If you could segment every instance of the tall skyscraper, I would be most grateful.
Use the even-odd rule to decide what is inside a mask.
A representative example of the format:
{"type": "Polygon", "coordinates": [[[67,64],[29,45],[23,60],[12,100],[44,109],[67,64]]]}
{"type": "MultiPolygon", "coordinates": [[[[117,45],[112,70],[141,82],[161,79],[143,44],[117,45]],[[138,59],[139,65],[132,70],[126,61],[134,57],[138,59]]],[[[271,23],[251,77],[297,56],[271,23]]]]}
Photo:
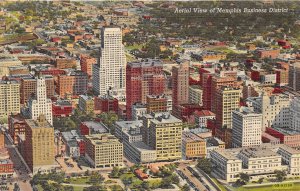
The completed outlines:
{"type": "Polygon", "coordinates": [[[290,66],[289,71],[289,86],[295,91],[299,91],[300,89],[300,63],[299,61],[294,63],[293,62],[290,66]]]}
{"type": "Polygon", "coordinates": [[[175,107],[181,104],[187,104],[189,100],[189,61],[187,60],[182,60],[179,64],[178,66],[173,66],[172,71],[172,93],[173,107],[173,111],[175,107]]]}
{"type": "Polygon", "coordinates": [[[16,114],[19,113],[20,113],[20,84],[16,81],[0,81],[0,117],[6,117],[12,113],[16,114]]]}
{"type": "Polygon", "coordinates": [[[126,85],[125,83],[126,69],[126,59],[124,49],[122,42],[122,33],[121,28],[114,26],[107,26],[102,28],[101,33],[101,43],[100,56],[97,64],[93,64],[93,90],[101,96],[106,94],[108,90],[112,89],[120,93],[125,93],[125,89],[126,85]]]}
{"type": "Polygon", "coordinates": [[[44,115],[39,115],[37,120],[27,119],[25,120],[26,124],[25,140],[21,149],[24,156],[23,156],[27,164],[34,174],[39,171],[43,171],[47,169],[51,170],[51,168],[55,163],[55,158],[54,133],[54,129],[47,121],[44,115]]]}
{"type": "Polygon", "coordinates": [[[240,104],[240,98],[241,90],[236,88],[222,86],[218,91],[216,95],[216,99],[214,100],[216,107],[216,122],[217,128],[221,128],[225,126],[230,129],[231,129],[232,125],[232,112],[240,107],[239,102],[240,104]]]}
{"type": "Polygon", "coordinates": [[[132,62],[127,64],[126,71],[126,105],[127,119],[131,119],[132,105],[138,102],[145,104],[147,101],[147,95],[160,95],[164,93],[165,89],[165,82],[166,80],[163,71],[163,66],[161,62],[157,60],[146,60],[141,62],[132,62]]]}
{"type": "Polygon", "coordinates": [[[30,99],[28,106],[29,108],[29,117],[32,119],[36,120],[41,114],[45,115],[45,116],[47,120],[51,125],[53,124],[52,113],[52,101],[49,99],[47,99],[46,88],[45,78],[43,77],[39,77],[38,76],[36,86],[37,84],[35,98],[30,99]]]}
{"type": "Polygon", "coordinates": [[[262,114],[254,112],[253,108],[245,107],[241,107],[239,110],[233,111],[232,116],[232,141],[233,147],[240,147],[257,146],[261,144],[262,128],[262,114]]]}

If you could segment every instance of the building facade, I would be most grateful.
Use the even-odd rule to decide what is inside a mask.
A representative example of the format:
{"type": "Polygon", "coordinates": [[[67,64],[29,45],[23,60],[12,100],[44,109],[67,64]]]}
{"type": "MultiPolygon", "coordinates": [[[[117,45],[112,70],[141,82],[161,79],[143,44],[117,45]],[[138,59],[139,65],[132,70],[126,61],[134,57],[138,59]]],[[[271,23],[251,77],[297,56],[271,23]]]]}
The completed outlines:
{"type": "Polygon", "coordinates": [[[6,117],[4,118],[6,118],[11,114],[15,114],[20,113],[20,84],[16,81],[0,81],[0,118],[6,117]]]}
{"type": "Polygon", "coordinates": [[[35,98],[30,99],[29,102],[28,106],[29,110],[29,117],[34,120],[37,120],[39,116],[43,114],[46,118],[48,122],[52,125],[53,124],[52,107],[52,102],[51,100],[47,98],[46,87],[46,82],[44,77],[40,77],[35,80],[37,80],[36,85],[36,91],[35,98]]]}
{"type": "Polygon", "coordinates": [[[122,42],[122,33],[121,28],[113,26],[107,26],[102,28],[101,33],[101,44],[100,57],[97,64],[94,64],[92,69],[93,75],[93,90],[101,96],[106,94],[109,89],[111,88],[124,93],[126,85],[125,81],[126,71],[126,59],[124,49],[122,42]]]}

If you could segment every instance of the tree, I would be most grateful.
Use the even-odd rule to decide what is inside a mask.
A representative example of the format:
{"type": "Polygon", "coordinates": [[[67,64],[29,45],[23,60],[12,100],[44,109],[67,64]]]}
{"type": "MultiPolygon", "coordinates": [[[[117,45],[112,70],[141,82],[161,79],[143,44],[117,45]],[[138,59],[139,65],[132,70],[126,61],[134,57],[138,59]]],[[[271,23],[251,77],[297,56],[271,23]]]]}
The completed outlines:
{"type": "Polygon", "coordinates": [[[71,186],[65,186],[64,189],[64,191],[74,191],[74,188],[71,186]]]}
{"type": "Polygon", "coordinates": [[[242,181],[240,182],[244,182],[246,184],[248,181],[249,183],[250,178],[248,174],[244,173],[240,173],[239,176],[241,178],[238,178],[242,181]]]}
{"type": "Polygon", "coordinates": [[[171,176],[172,183],[174,184],[178,184],[180,182],[179,177],[175,174],[173,173],[171,176]]]}
{"type": "Polygon", "coordinates": [[[102,186],[92,186],[84,188],[83,191],[106,191],[107,189],[105,187],[101,185],[102,186]]]}
{"type": "Polygon", "coordinates": [[[102,184],[105,179],[102,175],[97,172],[93,172],[90,177],[89,182],[93,185],[98,185],[102,184]]]}
{"type": "Polygon", "coordinates": [[[205,173],[210,174],[212,169],[211,161],[209,159],[205,158],[200,158],[198,161],[197,167],[204,171],[205,173]]]}
{"type": "Polygon", "coordinates": [[[150,185],[149,182],[145,181],[143,181],[143,183],[141,185],[142,188],[146,190],[149,190],[150,189],[150,185]]]}
{"type": "Polygon", "coordinates": [[[276,180],[279,182],[281,182],[286,179],[287,174],[286,173],[284,170],[280,171],[281,170],[276,170],[274,171],[276,178],[276,180]]]}
{"type": "Polygon", "coordinates": [[[258,183],[261,184],[263,182],[264,178],[259,178],[258,183]]]}
{"type": "Polygon", "coordinates": [[[190,191],[190,186],[189,188],[188,184],[185,184],[181,189],[181,191],[190,191]]]}
{"type": "Polygon", "coordinates": [[[114,167],[111,173],[110,172],[110,177],[114,178],[118,178],[120,175],[119,176],[120,170],[118,167],[114,167]]]}
{"type": "Polygon", "coordinates": [[[161,180],[161,182],[160,187],[163,188],[170,188],[171,186],[172,180],[171,182],[171,177],[169,176],[170,177],[166,177],[161,180]]]}

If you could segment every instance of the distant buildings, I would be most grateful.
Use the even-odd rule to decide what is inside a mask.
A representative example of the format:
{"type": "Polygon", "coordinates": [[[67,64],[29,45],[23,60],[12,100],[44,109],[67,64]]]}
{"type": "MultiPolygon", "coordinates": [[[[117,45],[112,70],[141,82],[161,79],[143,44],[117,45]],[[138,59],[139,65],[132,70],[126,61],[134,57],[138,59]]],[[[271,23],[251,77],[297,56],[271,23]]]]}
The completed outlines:
{"type": "Polygon", "coordinates": [[[37,120],[40,115],[45,115],[46,119],[51,125],[53,124],[52,107],[52,102],[51,100],[47,98],[46,89],[46,82],[44,77],[39,77],[35,80],[37,80],[36,85],[36,91],[35,98],[31,98],[28,105],[29,111],[29,117],[34,120],[37,120]]]}
{"type": "Polygon", "coordinates": [[[157,96],[163,94],[165,90],[165,82],[166,80],[163,71],[163,64],[157,60],[153,60],[146,60],[139,62],[132,62],[127,64],[126,71],[126,103],[127,119],[131,119],[131,112],[132,108],[131,108],[134,103],[139,102],[145,104],[147,100],[147,96],[150,95],[157,96]]]}
{"type": "Polygon", "coordinates": [[[87,55],[81,55],[80,57],[80,61],[81,71],[82,71],[88,74],[88,76],[92,76],[93,72],[92,71],[93,65],[97,63],[96,59],[87,55]]]}
{"type": "Polygon", "coordinates": [[[88,81],[88,77],[86,73],[82,71],[74,71],[66,75],[59,75],[57,78],[56,89],[57,95],[58,93],[60,97],[63,98],[70,96],[84,94],[87,92],[88,81]]]}
{"type": "Polygon", "coordinates": [[[105,95],[110,88],[120,92],[124,93],[126,85],[125,79],[126,73],[126,59],[124,49],[122,42],[122,33],[119,27],[112,26],[102,27],[101,34],[101,46],[99,62],[93,66],[93,90],[101,96],[105,95]]]}
{"type": "Polygon", "coordinates": [[[243,147],[256,146],[261,144],[262,136],[262,118],[263,118],[262,114],[257,113],[253,112],[253,107],[252,109],[247,107],[241,107],[240,109],[232,112],[232,141],[233,147],[243,147]]]}
{"type": "Polygon", "coordinates": [[[211,152],[212,172],[213,175],[224,180],[228,182],[235,182],[239,177],[238,175],[241,173],[247,173],[250,177],[250,181],[254,181],[260,178],[270,178],[275,177],[275,170],[285,170],[289,177],[299,176],[300,172],[300,163],[295,161],[299,161],[300,157],[300,152],[285,145],[276,145],[265,144],[255,147],[241,148],[221,150],[215,150],[211,152]]]}
{"type": "MultiPolygon", "coordinates": [[[[20,95],[21,97],[21,104],[28,102],[28,100],[36,94],[36,90],[38,78],[32,77],[26,77],[21,79],[20,95]]],[[[45,79],[46,86],[46,90],[47,98],[50,98],[54,96],[55,91],[54,78],[51,76],[47,75],[42,77],[45,79]]]]}
{"type": "Polygon", "coordinates": [[[2,78],[4,76],[8,76],[9,74],[9,67],[14,66],[22,66],[22,63],[18,58],[8,54],[0,54],[0,63],[1,61],[0,70],[0,77],[2,78]]]}
{"type": "Polygon", "coordinates": [[[266,93],[262,93],[260,97],[251,97],[247,99],[248,104],[253,107],[255,112],[261,113],[263,117],[262,131],[263,131],[268,127],[288,127],[290,123],[289,118],[290,120],[290,99],[288,95],[282,94],[274,94],[270,96],[266,95],[266,93]]]}
{"type": "Polygon", "coordinates": [[[85,146],[85,156],[86,158],[91,164],[94,168],[101,168],[108,167],[123,166],[123,144],[114,136],[110,134],[95,134],[91,135],[86,135],[84,136],[85,146]]]}
{"type": "Polygon", "coordinates": [[[16,81],[0,81],[0,118],[6,117],[4,118],[6,118],[11,114],[15,114],[20,113],[20,84],[16,81]]]}

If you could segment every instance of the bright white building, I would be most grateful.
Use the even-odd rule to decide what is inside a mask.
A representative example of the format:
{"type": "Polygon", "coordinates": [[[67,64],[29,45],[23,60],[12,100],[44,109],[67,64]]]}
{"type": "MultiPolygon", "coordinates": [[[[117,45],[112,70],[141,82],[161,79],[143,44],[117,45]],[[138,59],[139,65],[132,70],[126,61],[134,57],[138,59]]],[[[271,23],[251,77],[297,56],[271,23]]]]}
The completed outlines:
{"type": "Polygon", "coordinates": [[[261,144],[262,128],[262,114],[256,113],[253,110],[253,108],[247,107],[241,107],[239,110],[233,111],[232,116],[233,121],[232,126],[232,134],[233,132],[232,141],[233,147],[244,147],[260,145],[261,144]]]}
{"type": "Polygon", "coordinates": [[[268,144],[263,144],[255,147],[242,148],[228,149],[223,150],[221,149],[213,150],[210,155],[213,168],[212,169],[212,174],[215,176],[228,182],[235,182],[239,177],[239,173],[247,173],[250,177],[250,181],[254,181],[260,178],[275,178],[275,170],[282,170],[286,171],[288,177],[296,177],[300,175],[300,151],[296,150],[292,148],[282,144],[278,145],[268,144]]]}
{"type": "Polygon", "coordinates": [[[289,121],[290,117],[290,99],[288,95],[282,94],[274,94],[270,96],[263,92],[260,97],[251,97],[247,99],[248,105],[253,107],[255,112],[261,113],[263,117],[262,120],[262,131],[265,131],[266,127],[288,127],[290,123],[289,121]]]}
{"type": "Polygon", "coordinates": [[[107,26],[102,28],[101,33],[101,42],[100,57],[97,64],[93,65],[93,90],[101,96],[106,95],[108,90],[115,90],[121,94],[125,95],[125,90],[126,84],[125,80],[126,72],[126,59],[124,49],[122,42],[122,31],[120,27],[114,26],[107,26]]]}
{"type": "Polygon", "coordinates": [[[46,88],[45,78],[43,77],[38,77],[37,80],[37,85],[35,97],[36,98],[30,99],[28,107],[29,111],[29,117],[32,119],[37,120],[40,115],[43,114],[45,115],[47,121],[52,125],[53,125],[52,108],[52,101],[49,99],[47,99],[46,88]]]}

